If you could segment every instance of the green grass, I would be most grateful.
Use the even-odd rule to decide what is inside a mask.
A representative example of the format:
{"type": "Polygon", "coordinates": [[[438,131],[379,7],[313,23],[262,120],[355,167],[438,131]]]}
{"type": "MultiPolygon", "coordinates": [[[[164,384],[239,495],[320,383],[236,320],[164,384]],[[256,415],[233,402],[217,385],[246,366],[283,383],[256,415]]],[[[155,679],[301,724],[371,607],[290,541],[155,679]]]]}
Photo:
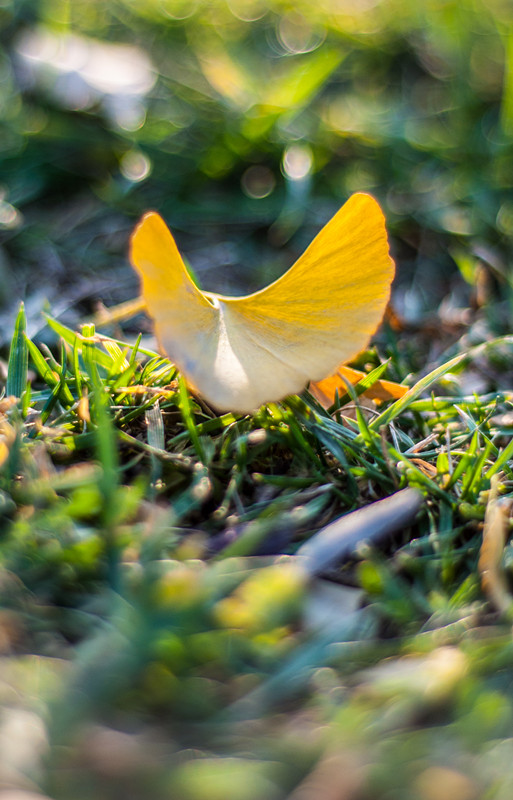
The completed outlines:
{"type": "MultiPolygon", "coordinates": [[[[497,356],[513,360],[512,342],[508,336],[461,352],[415,382],[405,397],[372,414],[356,398],[329,414],[308,394],[265,406],[252,416],[216,415],[190,395],[183,381],[166,359],[96,332],[90,324],[77,333],[48,317],[48,324],[61,336],[60,356],[50,355],[25,336],[22,309],[13,336],[7,381],[23,395],[2,417],[10,450],[0,476],[2,505],[1,592],[4,622],[6,685],[17,686],[21,706],[44,714],[50,746],[38,781],[52,797],[115,797],[102,770],[101,736],[121,749],[121,765],[112,767],[115,778],[156,794],[188,798],[245,797],[247,776],[252,775],[254,797],[284,796],[310,773],[322,772],[334,749],[368,760],[363,785],[378,798],[388,788],[420,786],[426,769],[448,769],[469,786],[481,786],[491,750],[512,730],[509,694],[511,646],[507,620],[494,619],[481,589],[477,564],[492,475],[503,498],[512,497],[510,394],[443,396],[439,383],[449,371],[462,379],[476,361],[489,370],[497,356]],[[273,561],[272,554],[292,554],[328,521],[408,486],[418,488],[424,497],[418,518],[377,550],[367,545],[341,564],[333,563],[333,576],[352,587],[337,600],[315,597],[325,581],[308,582],[290,559],[273,561]],[[28,400],[24,391],[27,349],[36,374],[28,400]],[[40,677],[36,706],[27,679],[36,658],[40,677]],[[157,765],[146,737],[158,737],[165,759],[157,765]],[[297,716],[306,728],[299,741],[292,720],[297,716]],[[200,761],[189,761],[190,746],[200,750],[200,761]],[[314,620],[319,604],[330,623],[314,620]],[[254,730],[244,728],[255,715],[260,721],[254,730]],[[414,758],[424,758],[424,770],[415,770],[414,758]],[[128,754],[137,743],[138,757],[133,763],[128,754]],[[440,755],[450,745],[452,759],[440,755]]],[[[405,365],[393,360],[388,369],[399,376],[405,365]]],[[[509,545],[504,552],[504,570],[510,562],[509,545]]]]}

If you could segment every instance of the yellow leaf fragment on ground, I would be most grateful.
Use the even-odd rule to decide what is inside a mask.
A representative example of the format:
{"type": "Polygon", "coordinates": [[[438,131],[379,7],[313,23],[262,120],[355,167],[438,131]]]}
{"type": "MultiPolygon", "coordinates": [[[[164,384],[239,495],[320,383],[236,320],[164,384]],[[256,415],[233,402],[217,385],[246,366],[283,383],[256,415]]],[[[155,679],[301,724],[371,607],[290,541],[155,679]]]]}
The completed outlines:
{"type": "MultiPolygon", "coordinates": [[[[340,366],[335,374],[320,381],[312,382],[309,387],[310,391],[322,406],[329,408],[335,401],[337,393],[341,396],[347,393],[347,381],[354,386],[365,377],[365,372],[346,366],[340,366]]],[[[408,387],[402,385],[392,381],[379,380],[361,395],[379,402],[401,398],[408,391],[408,387]]]]}
{"type": "Polygon", "coordinates": [[[202,292],[191,280],[171,234],[161,217],[153,211],[145,214],[133,233],[131,241],[131,261],[142,280],[142,294],[162,348],[184,375],[189,385],[219,411],[251,412],[266,402],[276,401],[301,391],[309,381],[321,381],[359,353],[366,345],[382,319],[389,297],[395,266],[390,256],[384,218],[378,203],[368,194],[354,194],[326,225],[299,259],[281,278],[262,290],[243,297],[230,297],[202,292]]]}

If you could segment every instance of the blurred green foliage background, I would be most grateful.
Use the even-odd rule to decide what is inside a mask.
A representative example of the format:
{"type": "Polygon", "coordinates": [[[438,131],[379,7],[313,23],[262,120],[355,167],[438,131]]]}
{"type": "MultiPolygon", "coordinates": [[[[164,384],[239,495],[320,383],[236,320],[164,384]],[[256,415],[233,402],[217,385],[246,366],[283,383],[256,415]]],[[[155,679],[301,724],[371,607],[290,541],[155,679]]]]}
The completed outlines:
{"type": "Polygon", "coordinates": [[[24,296],[35,315],[47,299],[55,312],[82,303],[81,311],[89,311],[99,299],[109,304],[135,295],[138,287],[126,263],[127,237],[137,217],[148,208],[158,208],[174,230],[179,244],[206,289],[237,292],[255,289],[282,272],[338,206],[355,190],[371,191],[385,207],[403,289],[395,299],[402,314],[412,319],[434,310],[452,289],[458,265],[467,284],[475,283],[476,264],[484,262],[509,306],[511,239],[513,231],[513,64],[512,5],[506,0],[424,0],[416,4],[399,0],[325,0],[289,3],[282,0],[153,0],[74,3],[57,0],[2,0],[0,7],[0,158],[1,296],[12,315],[17,297],[24,296]]]}

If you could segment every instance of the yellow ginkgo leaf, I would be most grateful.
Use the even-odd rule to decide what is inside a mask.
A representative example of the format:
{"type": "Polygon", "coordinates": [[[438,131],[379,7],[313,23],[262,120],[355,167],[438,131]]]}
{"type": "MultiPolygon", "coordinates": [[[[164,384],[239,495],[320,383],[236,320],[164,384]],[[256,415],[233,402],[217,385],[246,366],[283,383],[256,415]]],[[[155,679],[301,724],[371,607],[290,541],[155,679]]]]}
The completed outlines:
{"type": "Polygon", "coordinates": [[[190,278],[171,234],[161,217],[155,211],[145,214],[133,233],[131,241],[131,262],[142,278],[142,294],[149,314],[154,319],[156,334],[162,348],[184,375],[189,385],[219,411],[250,412],[266,402],[276,401],[302,390],[309,381],[318,381],[332,374],[364,348],[380,322],[389,297],[395,266],[390,256],[384,218],[378,203],[370,195],[359,193],[352,196],[325,226],[298,260],[284,275],[264,289],[243,297],[230,297],[202,292],[190,278]]]}

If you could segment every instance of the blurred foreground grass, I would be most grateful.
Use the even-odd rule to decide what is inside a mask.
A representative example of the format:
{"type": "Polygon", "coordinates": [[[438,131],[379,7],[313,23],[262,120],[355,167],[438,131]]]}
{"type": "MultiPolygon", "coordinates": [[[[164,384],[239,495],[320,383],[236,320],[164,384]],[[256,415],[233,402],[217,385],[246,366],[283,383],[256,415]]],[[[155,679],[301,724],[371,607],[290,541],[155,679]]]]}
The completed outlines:
{"type": "Polygon", "coordinates": [[[508,508],[513,495],[511,277],[513,141],[512,6],[506,2],[341,3],[219,2],[4,2],[0,2],[1,70],[0,203],[2,320],[6,392],[0,403],[0,785],[59,798],[176,798],[186,800],[285,798],[418,798],[426,800],[510,799],[513,789],[512,647],[508,508]],[[339,204],[355,189],[375,193],[385,208],[399,269],[391,317],[359,365],[369,369],[388,361],[387,376],[417,389],[385,409],[350,402],[328,414],[307,393],[244,418],[216,415],[190,397],[170,363],[156,354],[142,318],[106,332],[80,322],[98,306],[131,298],[138,290],[125,258],[129,230],[140,213],[153,206],[165,216],[206,289],[247,291],[281,273],[339,204]],[[325,579],[307,583],[292,566],[296,549],[329,521],[408,485],[420,489],[425,499],[419,518],[378,552],[367,546],[325,579]]]}

